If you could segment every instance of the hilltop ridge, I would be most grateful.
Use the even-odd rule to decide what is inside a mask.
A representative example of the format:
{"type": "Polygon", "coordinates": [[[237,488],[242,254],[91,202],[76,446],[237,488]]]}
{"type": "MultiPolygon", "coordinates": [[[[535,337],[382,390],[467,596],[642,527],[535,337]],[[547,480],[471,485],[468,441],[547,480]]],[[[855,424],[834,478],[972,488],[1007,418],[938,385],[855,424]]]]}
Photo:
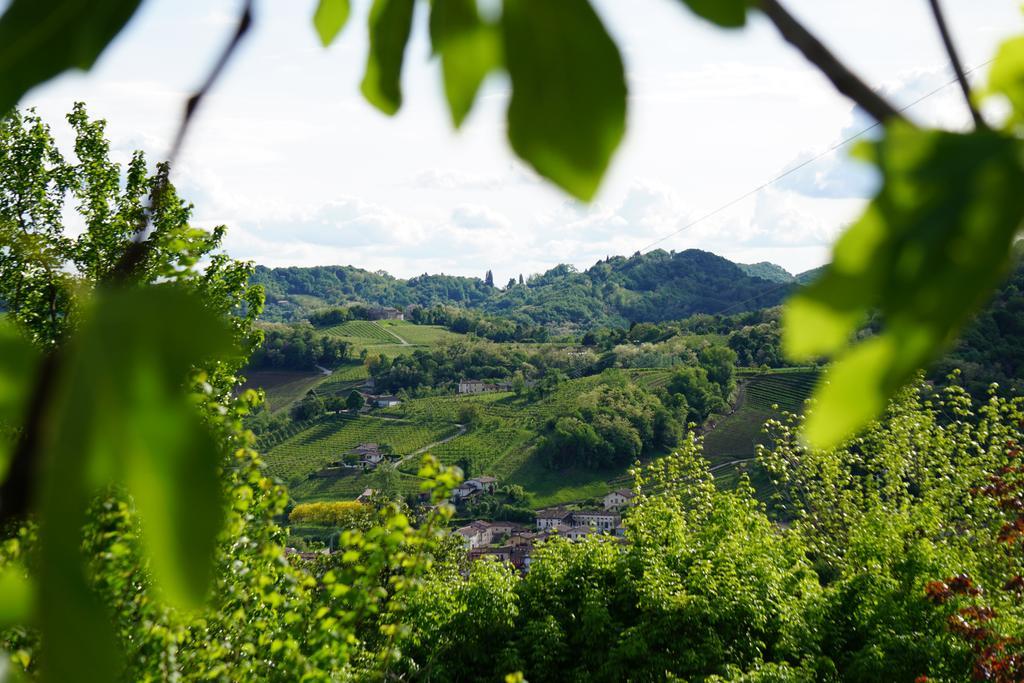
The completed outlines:
{"type": "Polygon", "coordinates": [[[792,289],[781,285],[802,283],[806,274],[792,275],[779,266],[765,262],[751,265],[738,264],[709,252],[693,249],[678,252],[658,250],[643,254],[609,257],[582,271],[569,264],[558,265],[545,272],[509,282],[505,287],[492,286],[482,278],[429,273],[403,280],[382,271],[370,271],[352,266],[332,266],[268,268],[259,265],[251,281],[265,286],[269,300],[265,318],[283,320],[302,319],[308,311],[319,307],[354,302],[391,306],[456,306],[470,308],[529,324],[576,330],[597,325],[621,325],[677,319],[698,313],[734,313],[778,305],[792,289]]]}

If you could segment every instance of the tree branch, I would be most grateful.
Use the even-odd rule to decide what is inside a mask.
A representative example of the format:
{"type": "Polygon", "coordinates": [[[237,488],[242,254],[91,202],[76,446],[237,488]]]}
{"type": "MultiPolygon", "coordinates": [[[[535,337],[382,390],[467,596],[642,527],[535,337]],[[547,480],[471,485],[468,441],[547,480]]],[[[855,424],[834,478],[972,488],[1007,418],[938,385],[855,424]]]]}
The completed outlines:
{"type": "Polygon", "coordinates": [[[44,357],[37,371],[36,381],[31,394],[23,428],[11,457],[7,475],[0,486],[0,531],[4,530],[8,522],[24,517],[30,509],[31,500],[35,492],[35,480],[38,473],[39,462],[36,456],[41,446],[40,440],[44,430],[48,402],[54,399],[59,362],[58,350],[53,349],[44,357]]]}
{"type": "Polygon", "coordinates": [[[831,81],[838,91],[850,98],[876,120],[883,123],[902,118],[897,109],[873,90],[855,75],[791,14],[776,0],[757,0],[759,8],[773,23],[786,41],[794,46],[831,81]]]}
{"type": "MultiPolygon", "coordinates": [[[[47,353],[38,372],[32,391],[25,422],[10,461],[7,478],[0,485],[0,530],[9,521],[23,517],[30,511],[41,464],[39,453],[44,446],[42,436],[46,427],[46,416],[50,402],[55,395],[62,353],[60,344],[47,353]]],[[[246,0],[235,30],[229,42],[201,86],[188,100],[167,159],[167,171],[158,176],[158,181],[151,192],[149,211],[143,211],[136,226],[135,237],[128,245],[110,274],[109,281],[103,284],[118,286],[130,283],[144,264],[153,243],[146,238],[150,214],[160,203],[169,186],[170,167],[177,157],[198,105],[213,87],[251,26],[253,0],[246,0]]]]}
{"type": "Polygon", "coordinates": [[[938,0],[929,0],[930,5],[944,45],[972,118],[977,129],[983,129],[987,128],[983,119],[971,100],[970,89],[968,82],[950,33],[938,0]]]}
{"type": "Polygon", "coordinates": [[[146,232],[149,225],[148,214],[158,206],[168,188],[171,170],[179,154],[195,113],[200,103],[213,88],[252,25],[253,0],[246,0],[231,38],[198,90],[193,93],[186,102],[183,114],[166,160],[167,172],[163,174],[151,194],[149,212],[144,211],[137,227],[135,239],[128,247],[114,270],[113,279],[120,282],[130,280],[145,261],[149,248],[149,242],[146,238],[146,232]]]}

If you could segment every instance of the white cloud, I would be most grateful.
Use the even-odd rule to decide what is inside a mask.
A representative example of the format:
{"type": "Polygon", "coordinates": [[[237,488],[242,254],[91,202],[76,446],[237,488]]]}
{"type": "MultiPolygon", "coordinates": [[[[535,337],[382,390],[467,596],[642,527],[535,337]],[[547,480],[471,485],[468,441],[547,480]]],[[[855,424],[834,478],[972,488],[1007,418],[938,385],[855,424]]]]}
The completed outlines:
{"type": "Polygon", "coordinates": [[[454,208],[451,215],[451,222],[458,227],[474,230],[482,228],[500,228],[507,229],[510,224],[506,217],[484,206],[463,204],[454,208]]]}
{"type": "MultiPolygon", "coordinates": [[[[478,275],[490,267],[498,279],[545,269],[561,261],[584,267],[609,254],[628,254],[671,234],[657,245],[667,249],[702,248],[752,261],[771,259],[792,270],[802,269],[857,212],[871,184],[841,150],[805,167],[758,197],[729,206],[731,200],[869,124],[758,15],[742,31],[720,31],[697,19],[680,4],[658,0],[595,0],[594,5],[623,49],[630,85],[628,133],[593,206],[573,203],[514,156],[506,138],[507,78],[489,79],[470,118],[458,133],[452,132],[436,60],[430,60],[425,11],[417,14],[403,75],[404,105],[395,117],[385,117],[363,101],[358,91],[365,64],[367,2],[354,3],[350,27],[329,50],[321,50],[310,23],[313,0],[294,3],[263,3],[252,32],[198,115],[174,175],[183,196],[196,204],[197,224],[227,223],[230,252],[272,265],[349,263],[404,275],[440,271],[478,275]],[[688,221],[728,205],[721,213],[675,235],[688,221]]],[[[166,153],[186,98],[219,54],[239,8],[238,0],[168,0],[144,4],[141,13],[88,74],[72,74],[32,92],[25,105],[38,105],[46,120],[59,122],[75,100],[86,100],[92,113],[108,119],[113,148],[120,159],[139,146],[154,160],[166,153]]],[[[919,28],[927,7],[877,0],[851,5],[793,0],[793,9],[866,78],[902,106],[951,79],[939,41],[919,28]]],[[[1000,36],[1019,29],[1019,13],[1012,3],[971,3],[964,1],[949,8],[965,61],[975,65],[988,58],[1000,36]]],[[[914,120],[956,127],[965,125],[965,108],[954,85],[912,109],[914,120]]]]}

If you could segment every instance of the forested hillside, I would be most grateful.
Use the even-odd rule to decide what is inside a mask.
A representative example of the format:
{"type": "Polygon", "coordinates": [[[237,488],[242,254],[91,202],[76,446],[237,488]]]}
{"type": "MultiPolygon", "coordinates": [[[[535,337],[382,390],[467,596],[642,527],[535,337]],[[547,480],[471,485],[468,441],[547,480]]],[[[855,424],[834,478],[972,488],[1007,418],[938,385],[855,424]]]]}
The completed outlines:
{"type": "Polygon", "coordinates": [[[381,271],[371,272],[349,266],[270,269],[258,266],[251,283],[263,285],[267,293],[266,319],[293,320],[306,317],[313,308],[356,301],[387,306],[418,306],[451,305],[473,308],[529,325],[543,325],[558,329],[585,329],[598,325],[624,325],[636,322],[656,322],[683,318],[696,313],[742,312],[779,304],[791,289],[779,285],[797,279],[773,263],[742,266],[708,252],[693,249],[680,252],[655,251],[630,257],[616,256],[599,262],[583,272],[564,264],[500,288],[489,285],[483,279],[444,275],[422,275],[404,281],[381,271]]]}

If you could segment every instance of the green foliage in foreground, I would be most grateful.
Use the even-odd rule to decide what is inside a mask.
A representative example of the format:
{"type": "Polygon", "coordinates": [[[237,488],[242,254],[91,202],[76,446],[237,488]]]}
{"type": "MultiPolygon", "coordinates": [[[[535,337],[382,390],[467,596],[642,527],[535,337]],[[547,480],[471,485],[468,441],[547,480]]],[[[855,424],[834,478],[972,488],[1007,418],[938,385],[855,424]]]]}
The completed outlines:
{"type": "MultiPolygon", "coordinates": [[[[551,541],[534,555],[529,574],[521,578],[500,565],[478,561],[464,579],[455,567],[436,570],[410,602],[411,627],[404,665],[415,676],[442,682],[496,677],[520,669],[528,680],[860,681],[903,680],[962,681],[972,676],[972,647],[949,631],[947,618],[972,600],[937,606],[926,595],[927,584],[937,578],[966,572],[980,585],[999,586],[1022,561],[1016,554],[1007,555],[997,537],[1003,519],[992,501],[971,493],[1014,456],[1006,444],[1019,439],[1024,401],[994,398],[974,414],[969,397],[956,387],[937,397],[923,387],[920,394],[905,391],[864,437],[833,451],[810,454],[798,443],[796,420],[772,422],[776,445],[760,449],[760,459],[782,491],[781,503],[794,522],[786,527],[775,525],[745,485],[729,493],[716,490],[694,439],[637,474],[638,504],[627,517],[627,540],[551,541]]],[[[1012,596],[994,597],[1000,631],[1012,636],[1024,632],[1024,610],[1012,596]]]]}

